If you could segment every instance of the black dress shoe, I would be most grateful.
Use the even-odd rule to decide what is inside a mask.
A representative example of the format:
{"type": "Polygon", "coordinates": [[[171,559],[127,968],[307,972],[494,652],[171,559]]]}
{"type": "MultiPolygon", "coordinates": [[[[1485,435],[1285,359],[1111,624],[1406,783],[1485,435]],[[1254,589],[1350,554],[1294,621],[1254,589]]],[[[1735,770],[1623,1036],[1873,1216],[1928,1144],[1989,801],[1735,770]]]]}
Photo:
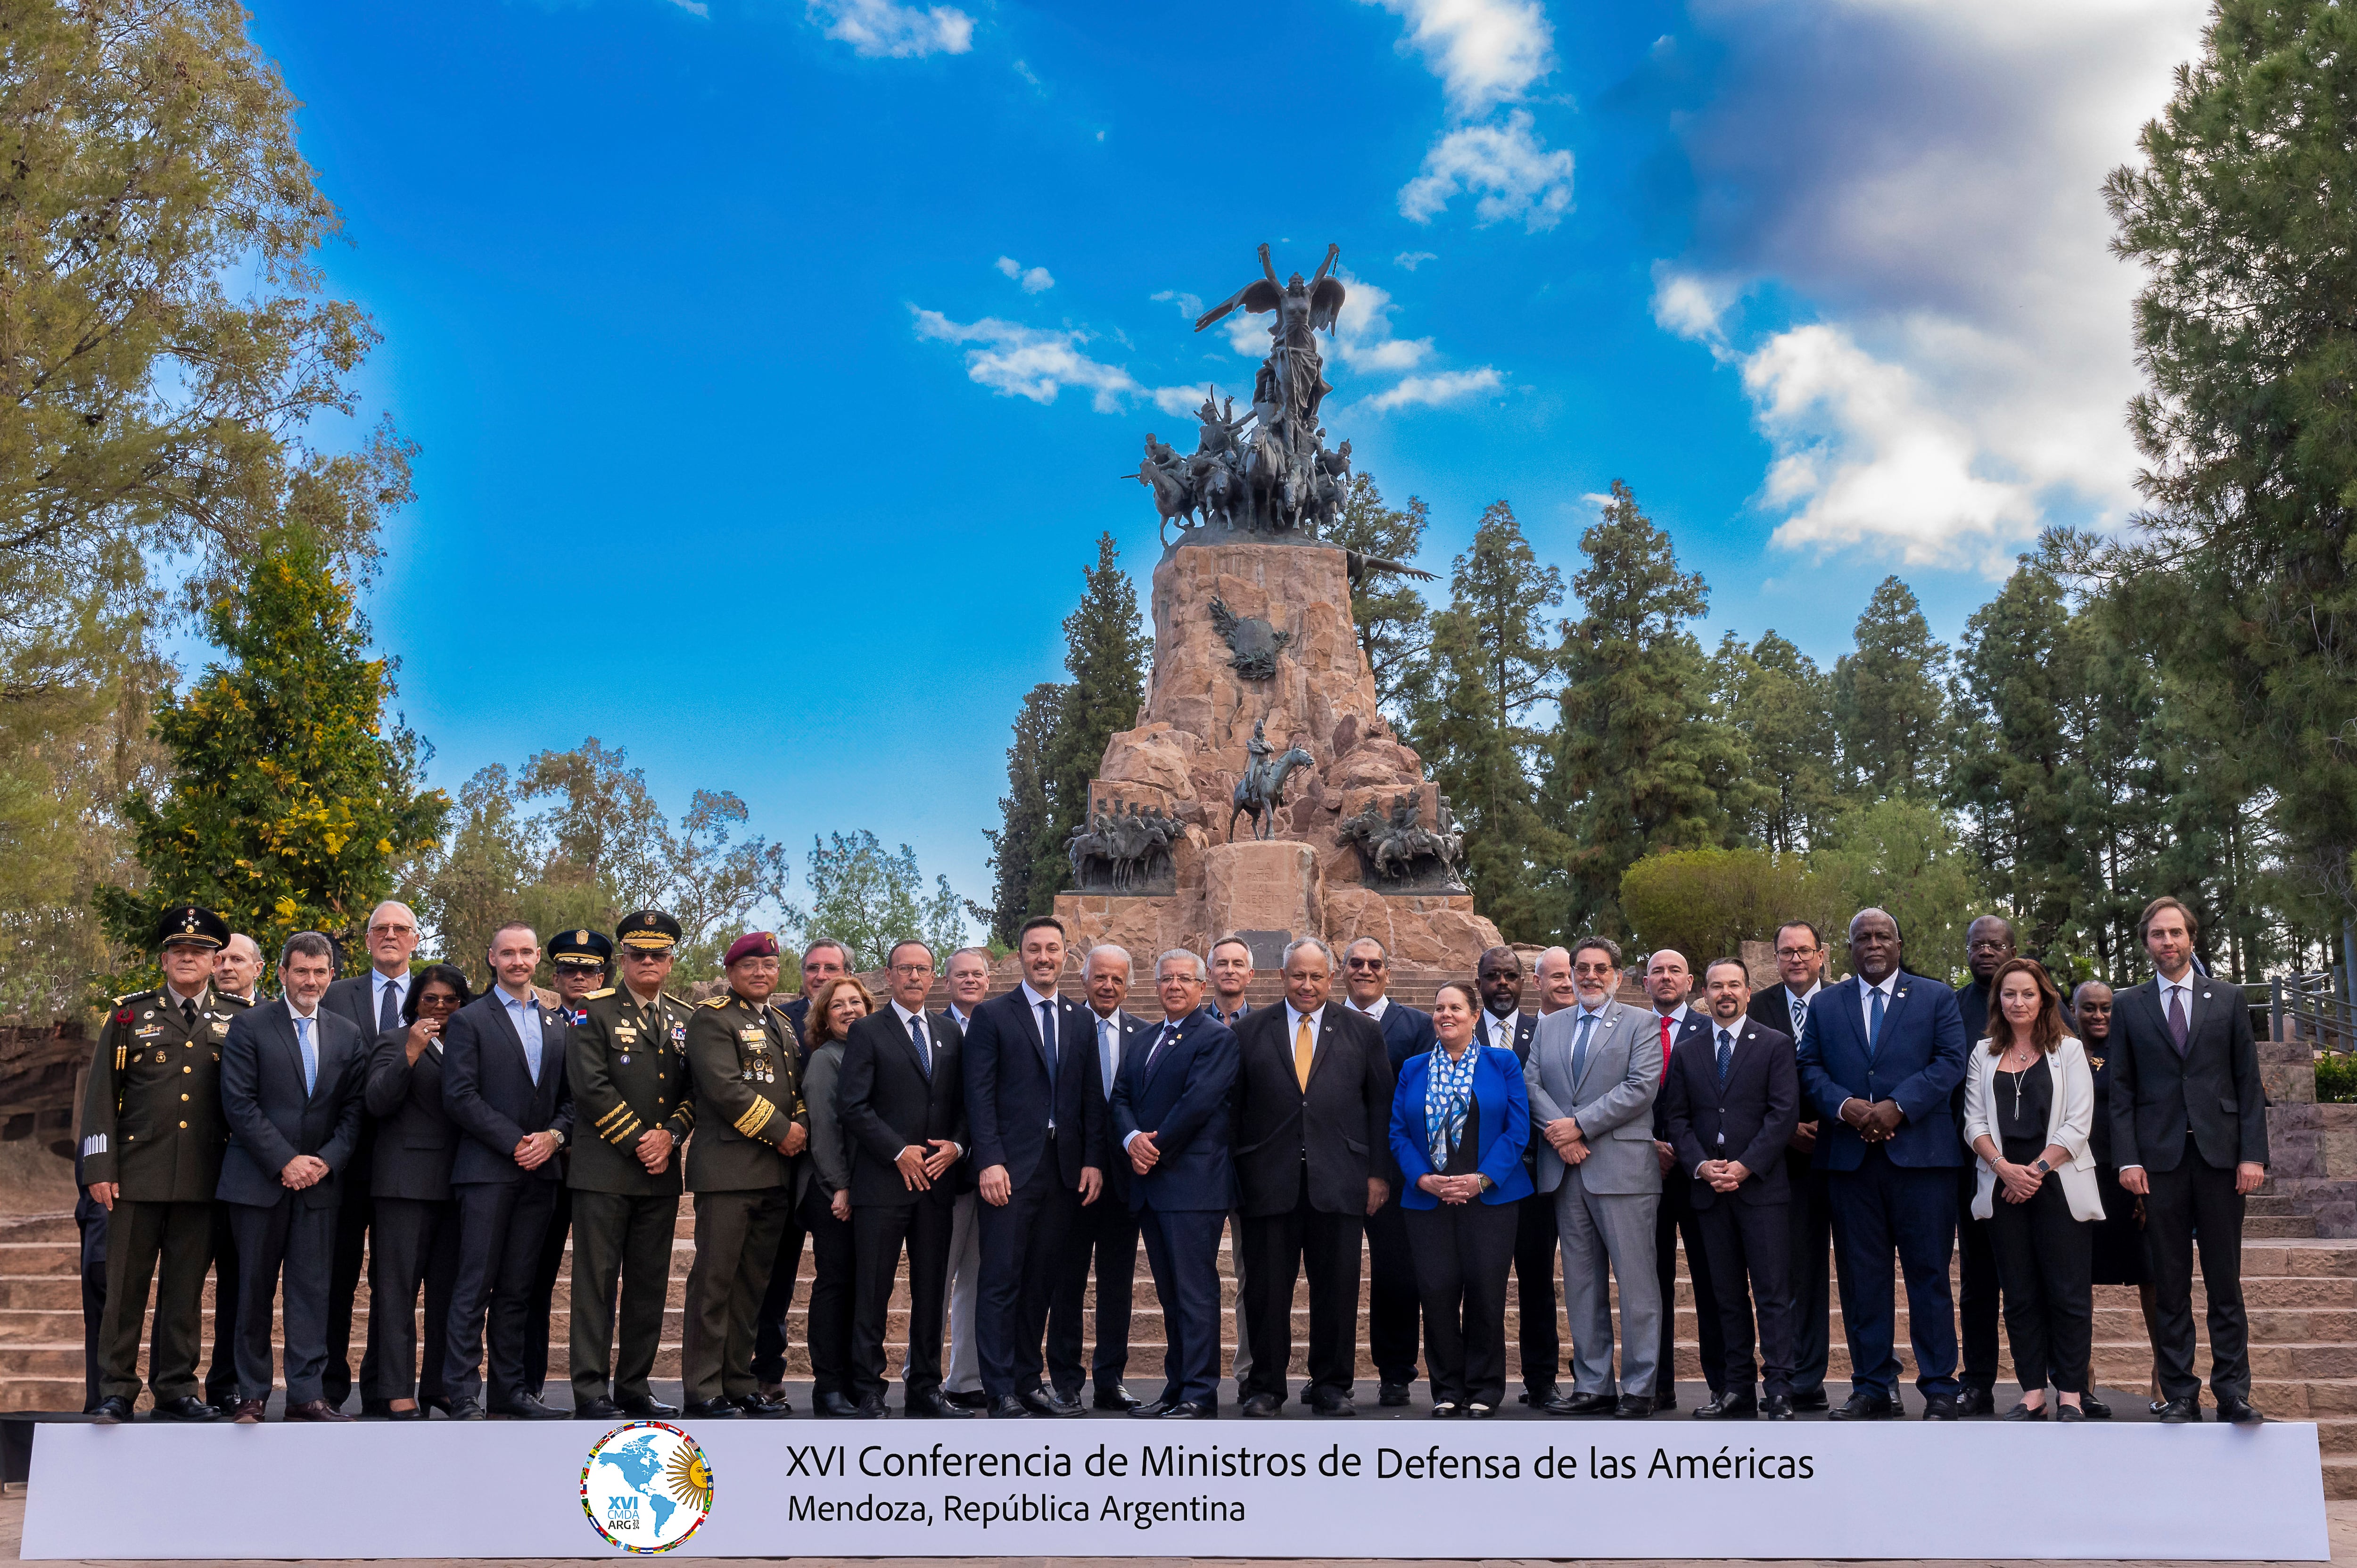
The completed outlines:
{"type": "Polygon", "coordinates": [[[1384,1382],[1379,1386],[1379,1405],[1389,1408],[1404,1407],[1409,1404],[1411,1397],[1410,1385],[1406,1383],[1395,1383],[1384,1382]]]}
{"type": "Polygon", "coordinates": [[[199,1398],[190,1395],[168,1401],[159,1401],[153,1412],[153,1416],[159,1420],[187,1423],[209,1423],[219,1419],[220,1412],[199,1398]]]}
{"type": "Polygon", "coordinates": [[[1889,1397],[1864,1391],[1854,1391],[1843,1405],[1829,1411],[1829,1419],[1838,1421],[1863,1421],[1896,1419],[1900,1412],[1895,1401],[1889,1397]]]}
{"type": "Polygon", "coordinates": [[[1602,1393],[1576,1393],[1560,1396],[1544,1407],[1546,1413],[1554,1415],[1580,1417],[1613,1415],[1620,1402],[1613,1395],[1602,1393]]]}
{"type": "Polygon", "coordinates": [[[445,1408],[447,1418],[456,1421],[480,1421],[486,1419],[486,1413],[480,1404],[471,1398],[459,1397],[448,1401],[445,1408]]]}
{"type": "Polygon", "coordinates": [[[1763,1402],[1760,1412],[1762,1418],[1770,1421],[1790,1421],[1795,1419],[1795,1411],[1791,1395],[1770,1394],[1763,1402]]]}
{"type": "Polygon", "coordinates": [[[364,1419],[382,1419],[392,1414],[388,1401],[364,1397],[360,1415],[364,1419]]]}
{"type": "Polygon", "coordinates": [[[1958,1417],[1985,1416],[1996,1413],[1992,1389],[1970,1385],[1962,1385],[1954,1400],[1958,1417]]]}
{"type": "Polygon", "coordinates": [[[1277,1397],[1264,1391],[1252,1394],[1242,1401],[1241,1414],[1249,1418],[1274,1418],[1279,1414],[1282,1402],[1277,1397]]]}
{"type": "Polygon", "coordinates": [[[677,1416],[680,1412],[678,1407],[650,1395],[635,1399],[624,1399],[617,1402],[621,1411],[628,1415],[650,1419],[665,1419],[677,1416]]]}
{"type": "Polygon", "coordinates": [[[2112,1411],[2109,1405],[2090,1392],[2082,1396],[2081,1407],[2087,1419],[2103,1421],[2112,1419],[2112,1411]]]}
{"type": "Polygon", "coordinates": [[[1161,1412],[1161,1419],[1204,1420],[1216,1419],[1216,1408],[1203,1402],[1187,1401],[1174,1403],[1161,1412]]]}
{"type": "Polygon", "coordinates": [[[813,1415],[823,1419],[849,1419],[857,1416],[857,1400],[838,1391],[828,1391],[813,1394],[813,1415]]]}
{"type": "Polygon", "coordinates": [[[2217,1420],[2239,1424],[2263,1424],[2266,1419],[2246,1399],[2240,1396],[2225,1396],[2219,1399],[2217,1420]]]}
{"type": "Polygon", "coordinates": [[[448,1398],[441,1396],[421,1397],[419,1403],[419,1409],[426,1411],[439,1411],[447,1418],[452,1415],[452,1402],[448,1398]]]}
{"type": "Polygon", "coordinates": [[[2006,1412],[2002,1419],[2007,1422],[2042,1422],[2048,1420],[2048,1412],[2044,1405],[2033,1407],[2020,1402],[2006,1412]]]}
{"type": "Polygon", "coordinates": [[[743,1413],[733,1401],[724,1394],[706,1401],[692,1402],[685,1406],[683,1413],[690,1420],[737,1419],[743,1413]]]}
{"type": "Polygon", "coordinates": [[[121,1396],[109,1396],[102,1401],[91,1413],[98,1423],[113,1424],[125,1423],[131,1420],[133,1412],[132,1401],[121,1396]]]}
{"type": "Polygon", "coordinates": [[[1060,1418],[1077,1417],[1082,1413],[1082,1408],[1077,1399],[1068,1399],[1050,1388],[1039,1387],[1023,1392],[1019,1397],[1021,1402],[1036,1416],[1060,1418]]]}
{"type": "Polygon", "coordinates": [[[1740,1419],[1757,1419],[1759,1407],[1755,1395],[1727,1391],[1693,1412],[1694,1418],[1707,1420],[1740,1419]]]}
{"type": "Polygon", "coordinates": [[[1797,1412],[1822,1410],[1828,1409],[1829,1400],[1826,1392],[1822,1385],[1814,1389],[1793,1392],[1787,1396],[1792,1408],[1797,1412]]]}
{"type": "Polygon", "coordinates": [[[791,1400],[781,1391],[772,1393],[758,1391],[738,1402],[748,1415],[760,1419],[782,1419],[793,1413],[791,1400]]]}
{"type": "Polygon", "coordinates": [[[1158,1397],[1154,1401],[1144,1403],[1127,1412],[1132,1418],[1157,1419],[1168,1413],[1177,1402],[1158,1397]]]}
{"type": "Polygon", "coordinates": [[[986,1395],[979,1391],[944,1391],[942,1396],[946,1402],[958,1408],[971,1412],[981,1412],[988,1410],[991,1402],[986,1395]]]}
{"type": "Polygon", "coordinates": [[[909,1395],[904,1398],[904,1415],[911,1418],[932,1419],[969,1419],[973,1412],[951,1404],[935,1390],[909,1395]]]}
{"type": "Polygon", "coordinates": [[[1957,1401],[1953,1397],[1942,1395],[1927,1396],[1921,1419],[1928,1421],[1953,1421],[1959,1419],[1957,1401]]]}
{"type": "Polygon", "coordinates": [[[2166,1400],[2156,1406],[2154,1412],[2159,1422],[2171,1424],[2199,1423],[2202,1420],[2197,1398],[2190,1398],[2166,1400]]]}
{"type": "Polygon", "coordinates": [[[428,1419],[428,1413],[423,1406],[414,1406],[408,1409],[398,1409],[387,1406],[383,1419],[393,1422],[415,1422],[428,1419]]]}
{"type": "Polygon", "coordinates": [[[1527,1388],[1517,1397],[1518,1402],[1535,1408],[1543,1408],[1558,1395],[1558,1389],[1555,1385],[1550,1384],[1543,1387],[1527,1388]]]}
{"type": "Polygon", "coordinates": [[[354,1419],[323,1399],[310,1401],[287,1403],[283,1412],[282,1420],[289,1422],[349,1423],[354,1419]]]}
{"type": "Polygon", "coordinates": [[[1619,1401],[1614,1412],[1615,1418],[1624,1420],[1647,1419],[1661,1407],[1656,1397],[1623,1394],[1619,1401]]]}
{"type": "Polygon", "coordinates": [[[1116,1381],[1111,1384],[1098,1384],[1092,1404],[1095,1410],[1125,1412],[1138,1408],[1144,1402],[1129,1392],[1122,1383],[1116,1381]]]}
{"type": "Polygon", "coordinates": [[[1308,1402],[1314,1415],[1328,1418],[1351,1418],[1356,1416],[1355,1403],[1349,1395],[1308,1402]]]}
{"type": "Polygon", "coordinates": [[[576,1419],[604,1422],[610,1422],[621,1419],[623,1412],[620,1406],[609,1398],[600,1395],[576,1405],[574,1412],[576,1419]]]}
{"type": "Polygon", "coordinates": [[[1652,1409],[1656,1412],[1674,1410],[1678,1407],[1678,1399],[1674,1386],[1657,1391],[1652,1402],[1652,1409]]]}
{"type": "Polygon", "coordinates": [[[513,1419],[534,1420],[559,1420],[566,1418],[567,1412],[548,1405],[537,1396],[527,1392],[518,1394],[506,1404],[494,1410],[492,1413],[513,1419]]]}
{"type": "Polygon", "coordinates": [[[990,1418],[1031,1418],[1033,1412],[1026,1402],[1014,1394],[999,1396],[990,1406],[989,1414],[990,1418]]]}
{"type": "Polygon", "coordinates": [[[2058,1403],[2052,1415],[2058,1423],[2082,1423],[2088,1419],[2083,1405],[2073,1405],[2058,1403]]]}

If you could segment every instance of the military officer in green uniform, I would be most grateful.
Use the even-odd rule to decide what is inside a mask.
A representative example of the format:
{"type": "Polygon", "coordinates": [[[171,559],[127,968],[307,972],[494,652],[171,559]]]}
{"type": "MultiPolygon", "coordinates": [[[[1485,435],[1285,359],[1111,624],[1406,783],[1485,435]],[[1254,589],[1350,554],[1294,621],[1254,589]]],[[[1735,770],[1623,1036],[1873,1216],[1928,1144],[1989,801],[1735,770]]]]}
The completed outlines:
{"type": "Polygon", "coordinates": [[[591,992],[579,1000],[566,1062],[578,1133],[568,1175],[573,1220],[570,1362],[576,1415],[587,1420],[675,1416],[676,1408],[655,1398],[648,1386],[663,1325],[684,1146],[695,1122],[686,1050],[690,1006],[663,993],[683,929],[672,916],[646,908],[625,917],[617,927],[623,985],[591,992]],[[619,1352],[614,1347],[618,1282],[619,1285],[619,1352]]]}
{"type": "Polygon", "coordinates": [[[211,993],[212,959],[230,936],[227,924],[208,908],[184,905],[166,912],[156,931],[165,984],[117,999],[93,1056],[82,1109],[81,1169],[91,1197],[108,1210],[107,1292],[101,1326],[101,1422],[128,1421],[142,1387],[136,1362],[152,1280],[156,1299],[148,1382],[158,1419],[209,1422],[221,1413],[199,1397],[197,1369],[205,1273],[210,1260],[213,1200],[227,1138],[219,1091],[221,1053],[231,1020],[242,1008],[211,993]]]}
{"type": "Polygon", "coordinates": [[[751,1371],[755,1319],[780,1240],[808,1134],[809,1116],[801,1098],[795,1039],[784,1014],[770,1003],[780,978],[780,950],[770,932],[741,936],[725,954],[728,992],[694,1009],[685,1036],[698,1133],[691,1144],[685,1175],[695,1205],[695,1256],[687,1284],[683,1354],[684,1394],[690,1417],[782,1416],[791,1411],[785,1398],[761,1393],[751,1371]]]}

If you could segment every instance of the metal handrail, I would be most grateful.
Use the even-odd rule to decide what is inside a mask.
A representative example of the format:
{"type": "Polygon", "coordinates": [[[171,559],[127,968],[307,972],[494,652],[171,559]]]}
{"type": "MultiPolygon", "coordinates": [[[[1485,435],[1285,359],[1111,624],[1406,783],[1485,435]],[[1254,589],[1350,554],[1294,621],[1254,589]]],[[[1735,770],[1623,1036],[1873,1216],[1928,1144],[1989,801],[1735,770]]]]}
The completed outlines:
{"type": "Polygon", "coordinates": [[[2333,970],[2272,977],[2266,982],[2244,986],[2252,1005],[2267,1007],[2273,1038],[2284,1042],[2305,1040],[2314,1049],[2342,1055],[2357,1049],[2357,1006],[2352,1006],[2343,970],[2333,970]]]}

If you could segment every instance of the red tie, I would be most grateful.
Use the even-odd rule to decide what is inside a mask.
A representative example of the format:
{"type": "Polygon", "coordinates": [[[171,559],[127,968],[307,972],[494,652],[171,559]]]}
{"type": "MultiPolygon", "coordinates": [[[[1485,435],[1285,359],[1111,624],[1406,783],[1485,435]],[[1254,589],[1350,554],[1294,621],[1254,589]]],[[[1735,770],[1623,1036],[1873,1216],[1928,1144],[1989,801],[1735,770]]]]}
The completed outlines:
{"type": "Polygon", "coordinates": [[[1668,1015],[1660,1017],[1662,1053],[1662,1081],[1665,1083],[1672,1046],[1672,1024],[1668,1015]]]}

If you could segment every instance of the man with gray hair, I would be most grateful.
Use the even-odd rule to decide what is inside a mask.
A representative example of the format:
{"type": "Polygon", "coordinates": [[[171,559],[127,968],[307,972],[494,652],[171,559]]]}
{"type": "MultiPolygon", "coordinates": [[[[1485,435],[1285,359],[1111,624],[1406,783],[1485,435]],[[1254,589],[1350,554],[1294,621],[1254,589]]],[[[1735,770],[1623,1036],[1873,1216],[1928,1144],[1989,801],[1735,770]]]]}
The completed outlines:
{"type": "Polygon", "coordinates": [[[1328,1002],[1336,964],[1327,943],[1307,936],[1290,942],[1282,955],[1286,1004],[1253,1012],[1238,1028],[1239,1068],[1233,1105],[1235,1161],[1252,1283],[1246,1315],[1254,1369],[1241,1406],[1245,1416],[1275,1417],[1286,1399],[1294,1284],[1307,1268],[1309,1290],[1310,1333],[1306,1401],[1318,1415],[1351,1416],[1361,1240],[1367,1217],[1380,1211],[1394,1183],[1388,1136],[1394,1079],[1382,1031],[1371,1018],[1328,1002]]]}
{"type": "MultiPolygon", "coordinates": [[[[982,1393],[975,1340],[975,1317],[980,1264],[979,1233],[971,1160],[952,1166],[952,1183],[955,1195],[948,1269],[948,1311],[946,1373],[941,1394],[949,1404],[965,1410],[983,1410],[988,1403],[982,1393]]],[[[951,953],[945,971],[948,997],[945,1010],[963,1036],[971,1026],[974,1011],[988,995],[991,960],[986,949],[967,946],[951,953]]]]}
{"type": "MultiPolygon", "coordinates": [[[[1378,1375],[1380,1404],[1392,1408],[1408,1404],[1421,1348],[1421,1302],[1400,1194],[1394,1192],[1381,1209],[1368,1219],[1366,1242],[1369,1257],[1369,1346],[1378,1375]]],[[[1347,1007],[1374,1021],[1383,1036],[1394,1079],[1409,1058],[1430,1049],[1436,1039],[1430,1015],[1388,998],[1388,951],[1374,937],[1361,937],[1346,944],[1343,955],[1347,1007]]]]}
{"type": "MultiPolygon", "coordinates": [[[[1050,1383],[1065,1399],[1078,1402],[1084,1370],[1082,1359],[1083,1305],[1092,1269],[1095,1277],[1095,1346],[1085,1370],[1094,1382],[1093,1408],[1125,1412],[1143,1403],[1124,1387],[1140,1226],[1130,1201],[1130,1169],[1127,1160],[1115,1156],[1106,1162],[1104,1198],[1081,1210],[1071,1238],[1067,1269],[1052,1300],[1047,1326],[1046,1359],[1050,1383]]],[[[1103,941],[1087,950],[1082,974],[1101,1072],[1100,1083],[1110,1116],[1111,1092],[1132,1048],[1142,1050],[1154,1035],[1150,1026],[1123,1010],[1129,993],[1132,961],[1126,949],[1103,941]]]]}

